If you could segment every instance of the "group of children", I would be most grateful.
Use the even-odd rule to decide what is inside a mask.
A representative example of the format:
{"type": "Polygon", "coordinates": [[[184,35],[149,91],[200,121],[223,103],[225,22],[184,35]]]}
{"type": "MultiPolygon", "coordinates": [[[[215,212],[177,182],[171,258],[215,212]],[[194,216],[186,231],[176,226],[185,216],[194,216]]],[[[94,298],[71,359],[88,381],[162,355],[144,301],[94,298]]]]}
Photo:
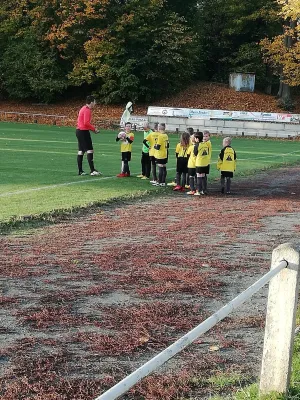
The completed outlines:
{"type": "MultiPolygon", "coordinates": [[[[207,176],[209,176],[212,151],[209,131],[199,132],[194,132],[193,128],[188,128],[187,131],[182,133],[180,140],[175,149],[176,159],[176,177],[173,190],[183,192],[189,187],[188,195],[192,195],[199,196],[207,194],[207,176]]],[[[141,161],[142,169],[142,173],[138,177],[145,180],[149,179],[152,185],[166,187],[167,167],[169,152],[169,141],[168,136],[165,131],[166,128],[164,123],[155,124],[153,131],[147,121],[144,125],[144,136],[141,161]],[[152,180],[150,180],[150,174],[152,174],[152,180]]],[[[219,154],[217,165],[217,169],[221,171],[221,192],[230,194],[231,184],[231,179],[236,168],[236,152],[231,146],[231,138],[227,137],[223,139],[223,147],[219,154]]],[[[118,134],[116,141],[121,141],[121,145],[122,167],[121,172],[117,177],[130,177],[129,162],[131,158],[132,143],[134,139],[134,134],[131,130],[131,123],[127,122],[125,125],[125,131],[118,134]]]]}

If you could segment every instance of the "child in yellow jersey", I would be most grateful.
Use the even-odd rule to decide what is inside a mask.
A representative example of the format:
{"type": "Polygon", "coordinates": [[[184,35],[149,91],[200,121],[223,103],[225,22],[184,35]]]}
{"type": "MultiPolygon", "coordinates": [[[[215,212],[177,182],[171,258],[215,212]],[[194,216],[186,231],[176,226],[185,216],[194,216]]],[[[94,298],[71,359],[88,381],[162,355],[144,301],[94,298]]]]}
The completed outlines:
{"type": "Polygon", "coordinates": [[[168,161],[168,157],[169,141],[168,136],[165,132],[165,123],[160,123],[158,127],[159,133],[158,137],[154,146],[154,155],[158,169],[158,182],[153,185],[158,186],[162,186],[162,187],[166,186],[166,180],[167,172],[166,165],[168,161]]]}
{"type": "Polygon", "coordinates": [[[121,173],[116,176],[120,178],[125,177],[130,177],[130,174],[129,163],[131,160],[132,144],[134,140],[134,134],[131,130],[131,124],[132,123],[128,122],[125,125],[125,130],[126,136],[123,138],[119,138],[121,137],[117,136],[116,141],[121,141],[121,161],[122,159],[121,173]]]}
{"type": "Polygon", "coordinates": [[[210,139],[210,133],[208,130],[204,130],[206,131],[203,131],[203,142],[206,142],[209,148],[209,164],[207,167],[207,171],[204,178],[205,178],[203,182],[203,190],[204,194],[207,194],[207,175],[208,175],[210,170],[210,166],[212,151],[212,147],[210,139]]]}
{"type": "Polygon", "coordinates": [[[207,143],[203,141],[203,133],[199,131],[198,137],[195,137],[195,141],[196,143],[194,149],[194,154],[196,157],[196,162],[197,186],[197,190],[195,194],[197,196],[205,194],[203,189],[205,184],[205,176],[207,172],[210,158],[209,153],[209,147],[207,143]]]}
{"type": "Polygon", "coordinates": [[[194,134],[190,136],[190,145],[187,152],[189,158],[188,159],[188,173],[189,179],[190,191],[187,192],[188,195],[194,195],[196,192],[196,184],[195,180],[196,176],[196,157],[194,153],[195,142],[195,138],[197,137],[199,141],[199,137],[197,133],[194,134]]]}
{"type": "Polygon", "coordinates": [[[152,180],[149,182],[152,184],[156,184],[158,180],[157,177],[155,156],[154,155],[155,151],[154,147],[157,141],[158,135],[159,135],[158,128],[158,124],[157,122],[154,126],[154,131],[151,132],[144,138],[143,143],[144,146],[149,148],[149,156],[151,164],[152,180]]]}
{"type": "Polygon", "coordinates": [[[183,132],[181,135],[180,143],[177,144],[175,152],[177,161],[176,166],[176,186],[172,189],[175,191],[179,191],[184,192],[185,190],[186,181],[186,177],[188,170],[187,163],[188,165],[188,156],[187,152],[190,144],[190,134],[187,132],[183,132]]]}
{"type": "Polygon", "coordinates": [[[226,182],[226,193],[230,195],[231,180],[233,173],[236,169],[236,154],[235,150],[231,146],[231,137],[227,137],[223,139],[223,147],[219,155],[217,165],[217,169],[221,171],[221,192],[224,193],[225,189],[225,180],[226,182]]]}

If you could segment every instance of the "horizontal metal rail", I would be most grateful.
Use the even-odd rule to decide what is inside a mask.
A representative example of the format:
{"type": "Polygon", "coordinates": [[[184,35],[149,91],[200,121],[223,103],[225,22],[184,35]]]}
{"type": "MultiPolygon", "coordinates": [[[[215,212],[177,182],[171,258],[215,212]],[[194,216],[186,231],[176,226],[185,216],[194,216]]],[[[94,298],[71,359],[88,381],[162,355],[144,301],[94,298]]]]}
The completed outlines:
{"type": "Polygon", "coordinates": [[[272,279],[276,275],[282,270],[288,266],[292,268],[294,266],[283,259],[278,266],[274,268],[228,303],[219,310],[193,329],[139,368],[107,391],[94,400],[113,400],[125,393],[140,380],[151,373],[193,342],[200,336],[209,330],[226,317],[234,310],[236,309],[272,279]]]}
{"type": "Polygon", "coordinates": [[[67,116],[63,115],[57,115],[47,114],[37,113],[23,112],[5,111],[0,110],[0,114],[19,115],[25,115],[35,117],[39,116],[42,117],[48,117],[63,118],[67,118],[67,116]]]}

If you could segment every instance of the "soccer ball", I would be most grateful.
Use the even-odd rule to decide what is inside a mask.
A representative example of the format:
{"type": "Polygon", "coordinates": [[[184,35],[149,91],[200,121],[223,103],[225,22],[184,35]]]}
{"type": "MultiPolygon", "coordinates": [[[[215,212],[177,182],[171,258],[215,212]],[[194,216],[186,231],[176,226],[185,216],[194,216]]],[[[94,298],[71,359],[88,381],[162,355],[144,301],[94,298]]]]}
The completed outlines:
{"type": "Polygon", "coordinates": [[[123,131],[122,131],[118,133],[118,138],[121,140],[125,140],[126,138],[126,133],[123,131]]]}

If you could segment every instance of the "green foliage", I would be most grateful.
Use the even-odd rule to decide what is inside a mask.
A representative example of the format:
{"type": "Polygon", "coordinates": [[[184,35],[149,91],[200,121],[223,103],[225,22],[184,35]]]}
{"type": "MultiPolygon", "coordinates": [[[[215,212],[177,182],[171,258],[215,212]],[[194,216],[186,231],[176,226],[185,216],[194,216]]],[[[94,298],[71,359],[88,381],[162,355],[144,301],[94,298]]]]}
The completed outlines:
{"type": "Polygon", "coordinates": [[[295,105],[291,97],[287,97],[289,98],[279,98],[277,103],[279,107],[283,109],[284,111],[293,112],[294,108],[295,110],[295,105]]]}
{"type": "Polygon", "coordinates": [[[2,82],[2,90],[8,93],[9,97],[19,99],[34,98],[40,101],[49,102],[54,99],[55,95],[62,92],[67,87],[67,82],[63,75],[63,71],[59,67],[55,54],[52,50],[41,49],[34,37],[28,36],[23,38],[12,39],[3,54],[0,61],[0,67],[2,82]]]}
{"type": "Polygon", "coordinates": [[[122,12],[108,30],[94,35],[85,45],[85,57],[76,60],[74,70],[69,76],[73,83],[79,85],[86,82],[98,85],[101,98],[107,103],[116,102],[130,98],[135,101],[140,100],[148,101],[159,96],[178,90],[192,78],[196,59],[196,42],[184,19],[176,14],[165,9],[163,1],[142,1],[132,0],[127,3],[122,12]]]}
{"type": "MultiPolygon", "coordinates": [[[[274,82],[269,67],[264,64],[258,45],[266,37],[266,43],[272,43],[271,38],[282,33],[280,9],[277,0],[254,0],[250,2],[237,0],[126,0],[82,0],[78,2],[66,0],[50,0],[18,1],[9,0],[0,2],[0,49],[2,57],[0,64],[0,89],[11,97],[19,99],[33,97],[41,101],[52,101],[57,93],[65,92],[67,87],[73,85],[80,90],[83,86],[96,91],[105,103],[123,102],[129,99],[148,102],[179,90],[193,79],[205,79],[227,83],[231,71],[255,72],[257,86],[263,87],[274,82]]],[[[292,75],[294,84],[298,82],[294,75],[298,65],[292,52],[286,65],[285,76],[292,75]]],[[[272,53],[279,55],[276,45],[272,53]]]]}
{"type": "Polygon", "coordinates": [[[256,0],[249,2],[242,2],[238,0],[204,0],[200,2],[199,16],[198,20],[199,24],[199,39],[201,51],[200,57],[201,59],[200,68],[198,72],[199,76],[203,75],[213,80],[228,82],[229,73],[233,71],[253,72],[257,73],[258,83],[264,86],[267,73],[267,71],[259,51],[258,42],[261,38],[272,35],[280,31],[281,28],[276,13],[276,2],[273,0],[256,0]]]}

